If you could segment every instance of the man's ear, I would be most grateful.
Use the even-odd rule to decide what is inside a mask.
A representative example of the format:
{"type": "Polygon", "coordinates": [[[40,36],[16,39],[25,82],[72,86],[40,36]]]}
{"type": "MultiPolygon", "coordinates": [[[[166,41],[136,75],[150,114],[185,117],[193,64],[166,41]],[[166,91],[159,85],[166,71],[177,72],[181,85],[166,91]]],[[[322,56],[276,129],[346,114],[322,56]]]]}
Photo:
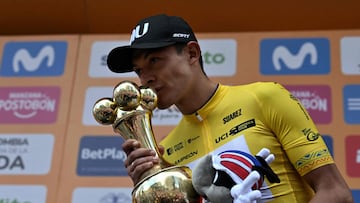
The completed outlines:
{"type": "Polygon", "coordinates": [[[194,41],[190,41],[189,43],[188,41],[187,47],[190,58],[190,63],[192,64],[199,61],[199,59],[201,56],[201,52],[200,47],[198,43],[199,42],[194,41]]]}

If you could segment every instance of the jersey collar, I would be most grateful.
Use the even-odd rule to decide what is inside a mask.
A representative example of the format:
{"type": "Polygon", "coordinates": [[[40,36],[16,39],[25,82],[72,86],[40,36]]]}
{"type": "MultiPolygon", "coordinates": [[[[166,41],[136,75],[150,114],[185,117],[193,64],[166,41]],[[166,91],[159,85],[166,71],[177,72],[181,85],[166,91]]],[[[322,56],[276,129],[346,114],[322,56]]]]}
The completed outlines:
{"type": "Polygon", "coordinates": [[[184,119],[190,122],[201,122],[207,118],[207,117],[219,103],[223,98],[223,96],[225,93],[227,89],[227,87],[219,83],[217,88],[213,95],[210,98],[200,109],[193,113],[192,114],[184,115],[184,119]]]}

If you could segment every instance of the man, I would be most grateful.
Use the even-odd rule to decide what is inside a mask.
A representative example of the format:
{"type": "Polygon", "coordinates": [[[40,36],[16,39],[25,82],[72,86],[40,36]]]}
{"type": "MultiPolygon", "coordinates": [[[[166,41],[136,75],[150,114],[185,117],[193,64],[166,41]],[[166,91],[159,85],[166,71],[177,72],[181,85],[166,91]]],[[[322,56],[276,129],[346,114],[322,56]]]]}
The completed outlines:
{"type": "MultiPolygon", "coordinates": [[[[161,15],[157,15],[141,20],[133,30],[129,46],[117,47],[108,54],[108,67],[114,72],[120,73],[134,71],[139,77],[142,84],[155,90],[158,96],[158,108],[164,109],[174,105],[182,112],[183,118],[175,129],[159,143],[165,148],[164,159],[174,164],[185,165],[193,168],[199,159],[208,154],[214,154],[227,150],[241,150],[255,155],[261,148],[268,148],[276,157],[271,166],[280,179],[280,183],[265,182],[261,189],[261,197],[262,201],[283,202],[353,202],[349,188],[338,170],[328,150],[309,115],[298,100],[278,83],[263,82],[230,87],[211,81],[205,74],[202,61],[201,50],[191,27],[180,17],[161,15]],[[180,143],[184,140],[192,140],[185,145],[180,143]],[[172,150],[176,145],[181,150],[172,150]]],[[[134,140],[127,140],[122,146],[128,157],[125,162],[129,175],[135,184],[139,181],[140,175],[159,161],[152,150],[141,148],[139,143],[134,140]]]]}

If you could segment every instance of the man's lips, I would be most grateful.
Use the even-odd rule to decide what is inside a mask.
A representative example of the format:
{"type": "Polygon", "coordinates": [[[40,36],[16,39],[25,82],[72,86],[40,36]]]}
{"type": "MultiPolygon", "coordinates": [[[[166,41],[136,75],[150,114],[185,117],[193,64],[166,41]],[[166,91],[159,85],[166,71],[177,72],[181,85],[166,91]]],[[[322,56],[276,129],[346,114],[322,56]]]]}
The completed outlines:
{"type": "Polygon", "coordinates": [[[155,88],[154,89],[156,93],[156,94],[160,94],[159,93],[161,90],[161,88],[159,87],[155,88]]]}

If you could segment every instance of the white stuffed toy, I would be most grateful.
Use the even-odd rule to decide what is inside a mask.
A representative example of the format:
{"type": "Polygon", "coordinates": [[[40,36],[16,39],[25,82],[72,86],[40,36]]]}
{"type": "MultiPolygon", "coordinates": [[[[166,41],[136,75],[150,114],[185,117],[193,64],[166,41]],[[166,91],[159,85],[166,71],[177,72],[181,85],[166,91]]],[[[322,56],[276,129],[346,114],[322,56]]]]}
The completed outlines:
{"type": "Polygon", "coordinates": [[[234,150],[224,151],[218,154],[208,155],[199,160],[199,163],[193,168],[192,179],[193,185],[195,190],[209,202],[214,203],[253,203],[262,197],[259,189],[262,185],[265,177],[271,182],[281,182],[277,176],[268,165],[276,158],[267,148],[263,148],[256,156],[251,155],[245,152],[234,150]]]}

